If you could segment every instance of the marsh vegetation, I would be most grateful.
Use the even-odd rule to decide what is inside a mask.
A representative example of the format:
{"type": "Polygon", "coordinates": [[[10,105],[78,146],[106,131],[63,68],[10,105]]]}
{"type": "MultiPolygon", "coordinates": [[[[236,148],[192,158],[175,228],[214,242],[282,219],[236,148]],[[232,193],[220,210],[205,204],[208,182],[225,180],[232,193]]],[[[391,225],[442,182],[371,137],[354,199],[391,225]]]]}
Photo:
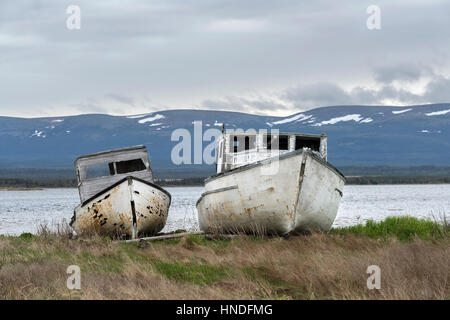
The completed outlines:
{"type": "Polygon", "coordinates": [[[84,238],[72,238],[69,229],[63,228],[52,232],[45,228],[41,229],[38,235],[24,234],[16,237],[0,236],[0,297],[4,299],[450,299],[449,269],[450,261],[450,241],[448,225],[409,217],[397,218],[389,218],[379,223],[370,221],[363,225],[333,230],[328,234],[317,233],[285,237],[239,236],[229,239],[218,237],[212,240],[202,235],[191,235],[178,239],[149,242],[126,243],[98,237],[84,238]],[[67,275],[66,270],[69,265],[78,265],[81,269],[81,290],[68,290],[66,286],[67,275]],[[381,269],[381,290],[369,290],[366,285],[368,276],[366,272],[368,265],[378,265],[381,269]]]}

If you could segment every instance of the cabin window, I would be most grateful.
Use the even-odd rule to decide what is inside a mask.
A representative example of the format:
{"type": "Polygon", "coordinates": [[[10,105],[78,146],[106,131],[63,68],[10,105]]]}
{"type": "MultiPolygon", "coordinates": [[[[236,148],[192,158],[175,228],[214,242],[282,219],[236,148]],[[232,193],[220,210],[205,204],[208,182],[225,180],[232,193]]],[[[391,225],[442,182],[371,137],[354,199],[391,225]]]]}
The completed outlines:
{"type": "Polygon", "coordinates": [[[129,173],[130,172],[141,171],[146,169],[146,167],[142,159],[135,159],[131,160],[121,161],[115,163],[116,165],[116,173],[119,174],[129,173]]]}
{"type": "Polygon", "coordinates": [[[249,136],[245,136],[245,141],[244,139],[245,144],[244,149],[245,151],[255,149],[256,147],[256,137],[255,135],[251,135],[249,136]]]}
{"type": "Polygon", "coordinates": [[[277,150],[289,150],[289,136],[285,135],[277,136],[266,135],[268,136],[264,136],[264,146],[267,150],[271,150],[277,148],[277,150]]]}
{"type": "Polygon", "coordinates": [[[115,173],[114,163],[110,163],[108,164],[109,168],[109,171],[110,175],[114,175],[115,173]]]}
{"type": "Polygon", "coordinates": [[[320,138],[318,139],[317,137],[316,139],[312,138],[297,136],[296,135],[295,144],[295,150],[296,150],[304,148],[309,148],[315,151],[319,151],[320,147],[320,138]]]}
{"type": "Polygon", "coordinates": [[[268,135],[266,135],[265,137],[264,135],[263,144],[264,148],[268,150],[271,150],[272,146],[272,136],[268,135]]]}
{"type": "Polygon", "coordinates": [[[236,153],[238,152],[239,142],[237,136],[234,136],[233,141],[233,152],[236,153]]]}
{"type": "Polygon", "coordinates": [[[87,167],[86,175],[86,179],[90,179],[108,176],[114,174],[114,168],[111,174],[111,168],[110,164],[106,163],[100,163],[102,164],[98,164],[92,165],[87,167]]]}
{"type": "Polygon", "coordinates": [[[289,137],[286,135],[282,135],[284,136],[279,136],[279,150],[289,150],[289,137]]]}
{"type": "Polygon", "coordinates": [[[235,153],[245,151],[251,150],[256,148],[256,136],[254,135],[245,136],[243,135],[235,135],[237,136],[233,136],[233,142],[231,146],[231,151],[235,153]]]}

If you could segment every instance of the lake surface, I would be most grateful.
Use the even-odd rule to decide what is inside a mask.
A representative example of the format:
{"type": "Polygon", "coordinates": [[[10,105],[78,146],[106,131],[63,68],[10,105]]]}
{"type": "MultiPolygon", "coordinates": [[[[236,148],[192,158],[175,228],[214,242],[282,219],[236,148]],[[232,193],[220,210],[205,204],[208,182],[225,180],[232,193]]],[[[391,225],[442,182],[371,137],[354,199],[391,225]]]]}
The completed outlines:
{"type": "MultiPolygon", "coordinates": [[[[334,226],[347,226],[362,223],[368,219],[381,220],[388,216],[410,215],[421,218],[440,219],[445,215],[450,219],[450,185],[388,185],[348,186],[344,187],[344,194],[334,226]]],[[[0,191],[0,234],[7,234],[16,235],[26,232],[36,233],[39,224],[46,224],[50,226],[65,220],[69,222],[73,214],[73,210],[79,203],[78,191],[74,189],[43,189],[45,190],[22,191],[0,191]]],[[[177,229],[198,230],[198,225],[195,204],[203,191],[203,187],[172,187],[166,188],[172,195],[172,203],[164,232],[173,231],[177,229]]]]}

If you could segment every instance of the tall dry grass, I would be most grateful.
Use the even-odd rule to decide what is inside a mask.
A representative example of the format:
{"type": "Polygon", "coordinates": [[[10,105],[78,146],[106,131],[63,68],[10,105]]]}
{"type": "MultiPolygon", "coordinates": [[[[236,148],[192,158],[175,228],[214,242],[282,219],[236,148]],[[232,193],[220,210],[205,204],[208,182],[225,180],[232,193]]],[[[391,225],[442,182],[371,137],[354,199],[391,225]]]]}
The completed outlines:
{"type": "Polygon", "coordinates": [[[0,237],[0,297],[4,299],[331,299],[450,299],[449,267],[450,263],[450,238],[423,240],[416,237],[407,242],[400,242],[394,238],[379,240],[352,234],[316,234],[283,238],[272,238],[237,236],[231,240],[209,240],[199,235],[159,242],[151,242],[145,246],[102,239],[73,239],[49,233],[44,236],[0,237]],[[81,291],[71,291],[66,288],[67,266],[76,264],[81,267],[81,291]],[[381,269],[381,290],[369,290],[366,285],[368,275],[366,271],[369,265],[378,265],[381,269]]]}

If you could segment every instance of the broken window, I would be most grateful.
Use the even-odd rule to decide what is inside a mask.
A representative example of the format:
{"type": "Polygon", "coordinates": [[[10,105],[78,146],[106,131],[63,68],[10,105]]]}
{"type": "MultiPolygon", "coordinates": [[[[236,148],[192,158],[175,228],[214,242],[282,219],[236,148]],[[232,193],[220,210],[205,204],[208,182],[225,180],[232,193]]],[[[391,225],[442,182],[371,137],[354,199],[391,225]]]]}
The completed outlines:
{"type": "Polygon", "coordinates": [[[264,141],[263,139],[264,147],[268,150],[273,150],[271,149],[282,150],[288,150],[289,148],[289,136],[285,135],[277,136],[266,135],[268,136],[264,136],[264,141]]]}
{"type": "Polygon", "coordinates": [[[245,148],[246,152],[248,150],[255,149],[256,147],[256,136],[252,135],[250,136],[245,136],[245,148]]]}
{"type": "Polygon", "coordinates": [[[235,135],[237,136],[233,136],[233,142],[231,146],[231,151],[235,153],[245,151],[251,150],[256,148],[256,136],[254,135],[245,136],[243,135],[235,135]]]}
{"type": "Polygon", "coordinates": [[[265,135],[263,138],[263,145],[265,149],[270,150],[272,149],[272,136],[268,135],[265,135]]]}
{"type": "Polygon", "coordinates": [[[109,164],[107,163],[100,163],[102,164],[98,164],[92,165],[87,167],[86,175],[86,179],[90,179],[108,176],[114,174],[114,173],[115,172],[111,173],[109,164]]]}
{"type": "Polygon", "coordinates": [[[320,138],[312,138],[306,137],[296,136],[295,145],[295,150],[301,149],[307,147],[305,148],[309,148],[315,151],[319,151],[320,147],[320,138]]]}
{"type": "Polygon", "coordinates": [[[116,173],[119,174],[129,173],[130,172],[141,171],[146,169],[146,167],[142,159],[135,159],[131,160],[121,161],[115,163],[116,165],[116,173]]]}
{"type": "Polygon", "coordinates": [[[289,136],[285,135],[283,136],[279,136],[279,150],[289,150],[289,136]]]}
{"type": "Polygon", "coordinates": [[[109,168],[110,175],[114,175],[115,173],[114,163],[112,162],[108,164],[109,168]]]}

